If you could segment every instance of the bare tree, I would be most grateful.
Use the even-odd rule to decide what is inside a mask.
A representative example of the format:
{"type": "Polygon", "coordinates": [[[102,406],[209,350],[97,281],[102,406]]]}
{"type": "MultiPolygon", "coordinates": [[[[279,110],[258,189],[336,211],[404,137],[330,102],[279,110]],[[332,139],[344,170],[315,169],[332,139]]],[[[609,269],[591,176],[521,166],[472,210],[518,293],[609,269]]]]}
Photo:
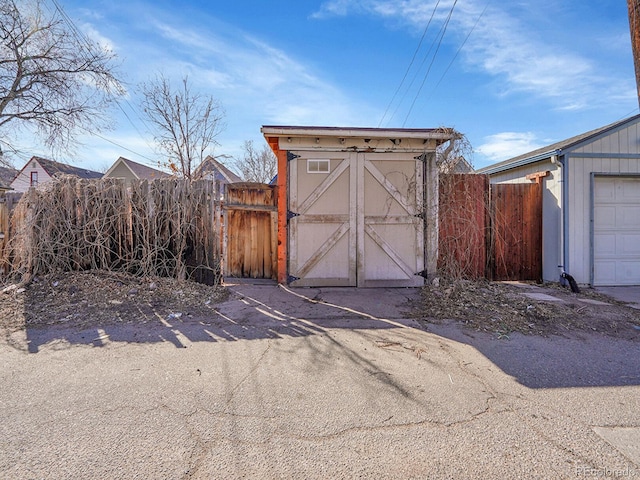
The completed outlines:
{"type": "Polygon", "coordinates": [[[473,153],[473,148],[466,136],[458,132],[454,132],[453,138],[444,146],[437,151],[437,162],[440,173],[470,173],[473,169],[470,159],[473,153]]]}
{"type": "Polygon", "coordinates": [[[67,149],[75,144],[79,129],[90,131],[108,127],[106,113],[109,107],[124,90],[115,75],[114,54],[109,49],[90,40],[79,32],[59,7],[54,13],[46,14],[43,10],[43,0],[0,0],[0,130],[5,138],[2,147],[13,148],[6,141],[7,136],[25,128],[39,135],[50,148],[67,149]]]}
{"type": "Polygon", "coordinates": [[[217,145],[216,138],[223,127],[224,112],[219,102],[211,96],[193,92],[187,76],[182,79],[180,87],[175,88],[166,77],[159,75],[153,80],[141,85],[141,90],[143,95],[142,106],[155,131],[154,133],[159,149],[167,155],[167,165],[173,172],[186,178],[191,178],[195,169],[207,155],[209,149],[217,145]]]}
{"type": "Polygon", "coordinates": [[[245,141],[243,145],[244,154],[242,159],[235,159],[233,163],[234,167],[240,172],[244,180],[250,182],[269,183],[277,173],[277,160],[274,154],[267,144],[260,150],[256,150],[252,141],[245,141]]]}

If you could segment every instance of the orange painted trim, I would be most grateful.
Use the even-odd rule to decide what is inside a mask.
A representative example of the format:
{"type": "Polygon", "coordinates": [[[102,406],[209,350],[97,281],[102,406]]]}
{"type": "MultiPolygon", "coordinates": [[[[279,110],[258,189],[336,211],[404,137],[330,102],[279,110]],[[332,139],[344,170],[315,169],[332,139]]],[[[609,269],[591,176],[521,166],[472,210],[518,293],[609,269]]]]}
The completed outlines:
{"type": "Polygon", "coordinates": [[[278,137],[270,137],[266,140],[277,158],[277,215],[278,220],[277,229],[277,279],[278,283],[287,284],[287,200],[288,194],[287,189],[288,167],[286,150],[280,150],[279,145],[278,137]]]}

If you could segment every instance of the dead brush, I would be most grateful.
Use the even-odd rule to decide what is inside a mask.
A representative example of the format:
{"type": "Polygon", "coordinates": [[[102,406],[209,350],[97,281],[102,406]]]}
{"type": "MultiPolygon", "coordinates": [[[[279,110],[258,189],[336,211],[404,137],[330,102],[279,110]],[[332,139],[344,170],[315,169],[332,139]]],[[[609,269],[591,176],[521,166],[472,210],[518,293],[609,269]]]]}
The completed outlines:
{"type": "Polygon", "coordinates": [[[165,180],[123,182],[119,179],[84,180],[71,176],[62,176],[47,184],[46,188],[30,190],[22,196],[11,217],[11,236],[4,253],[3,263],[9,266],[7,278],[27,284],[33,276],[59,272],[101,270],[150,277],[154,276],[191,279],[212,285],[221,283],[220,197],[218,185],[211,181],[192,181],[174,178],[165,180]]]}

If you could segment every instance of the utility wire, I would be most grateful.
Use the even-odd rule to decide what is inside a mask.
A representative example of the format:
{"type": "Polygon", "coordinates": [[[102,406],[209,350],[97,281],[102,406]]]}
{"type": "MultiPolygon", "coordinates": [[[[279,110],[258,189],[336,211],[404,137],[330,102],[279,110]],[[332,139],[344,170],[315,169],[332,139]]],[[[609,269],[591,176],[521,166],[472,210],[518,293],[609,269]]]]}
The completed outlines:
{"type": "Polygon", "coordinates": [[[435,51],[426,73],[423,78],[422,82],[418,90],[415,95],[411,105],[402,125],[403,129],[412,111],[429,74],[434,63],[441,45],[449,23],[458,0],[455,0],[451,8],[444,25],[435,51]]]}
{"type": "MultiPolygon", "coordinates": [[[[62,19],[68,26],[72,35],[81,47],[84,52],[95,61],[97,57],[93,50],[93,42],[78,28],[74,22],[59,4],[58,0],[51,0],[56,10],[62,19]]],[[[150,147],[144,135],[128,114],[121,104],[121,100],[127,104],[133,113],[135,113],[140,121],[148,128],[144,119],[139,116],[134,108],[126,97],[119,98],[115,97],[115,102],[117,106],[131,125],[150,147]]],[[[148,158],[144,155],[116,143],[94,132],[90,131],[85,128],[81,129],[104,140],[139,156],[156,163],[156,161],[148,158]]]]}
{"type": "Polygon", "coordinates": [[[93,135],[105,141],[125,150],[129,152],[139,156],[155,164],[159,163],[157,159],[153,159],[122,145],[96,132],[94,132],[84,127],[80,126],[80,128],[91,135],[93,135]]]}
{"type": "Polygon", "coordinates": [[[489,0],[485,6],[483,10],[477,19],[473,26],[456,52],[447,67],[434,87],[432,93],[436,90],[444,78],[455,61],[472,34],[475,29],[488,8],[492,0],[489,0]]]}
{"type": "Polygon", "coordinates": [[[434,17],[440,2],[440,0],[438,0],[433,10],[430,18],[423,32],[419,42],[414,52],[410,62],[406,69],[402,79],[399,84],[387,106],[383,115],[378,124],[378,128],[381,126],[387,114],[397,95],[401,89],[407,77],[421,47],[428,30],[434,17]]]}
{"type": "Polygon", "coordinates": [[[443,24],[433,40],[428,50],[423,57],[421,62],[419,66],[416,70],[409,84],[405,90],[392,115],[391,114],[391,118],[395,117],[417,79],[425,63],[430,56],[432,51],[436,48],[440,48],[435,46],[438,39],[443,37],[443,33],[445,29],[445,24],[443,24]]]}

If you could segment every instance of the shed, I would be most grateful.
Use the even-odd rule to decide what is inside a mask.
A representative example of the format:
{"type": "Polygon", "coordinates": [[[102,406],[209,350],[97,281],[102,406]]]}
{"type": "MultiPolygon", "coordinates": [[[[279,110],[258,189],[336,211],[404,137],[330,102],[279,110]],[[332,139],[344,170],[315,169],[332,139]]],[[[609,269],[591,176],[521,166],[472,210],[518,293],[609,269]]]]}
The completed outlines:
{"type": "Polygon", "coordinates": [[[640,115],[634,116],[481,169],[477,173],[489,174],[492,183],[520,183],[541,182],[543,189],[543,280],[559,280],[560,266],[580,283],[598,286],[640,285],[640,115]]]}
{"type": "Polygon", "coordinates": [[[342,286],[377,287],[422,285],[426,276],[435,272],[437,255],[437,177],[436,150],[438,146],[457,137],[456,131],[448,128],[428,129],[393,129],[292,126],[262,126],[262,132],[278,159],[277,198],[278,223],[277,262],[278,281],[296,286],[342,286]]]}

